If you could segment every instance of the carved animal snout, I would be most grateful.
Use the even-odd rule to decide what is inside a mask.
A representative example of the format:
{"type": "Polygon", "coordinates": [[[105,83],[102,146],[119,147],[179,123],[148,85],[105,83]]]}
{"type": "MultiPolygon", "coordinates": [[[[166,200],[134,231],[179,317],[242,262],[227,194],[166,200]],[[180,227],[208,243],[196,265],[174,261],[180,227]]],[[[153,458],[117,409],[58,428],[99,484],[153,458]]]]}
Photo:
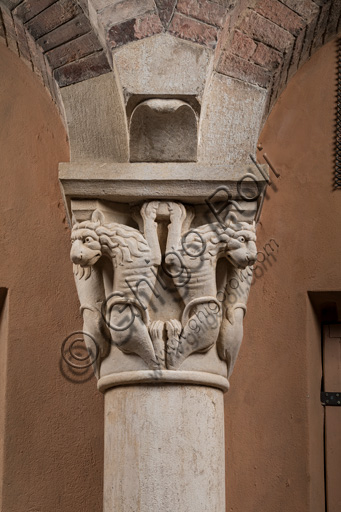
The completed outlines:
{"type": "Polygon", "coordinates": [[[249,265],[252,266],[257,260],[257,253],[249,253],[247,256],[249,265]]]}
{"type": "Polygon", "coordinates": [[[82,260],[82,255],[78,256],[71,256],[71,259],[74,264],[81,264],[82,260]]]}
{"type": "Polygon", "coordinates": [[[249,244],[248,248],[249,250],[247,256],[249,265],[252,266],[257,260],[257,250],[256,245],[255,243],[251,241],[249,244]]]}
{"type": "MultiPolygon", "coordinates": [[[[73,263],[82,267],[94,265],[102,255],[101,250],[96,248],[91,248],[83,243],[82,240],[77,239],[73,241],[70,257],[73,263]]],[[[96,246],[98,244],[94,243],[92,245],[96,246]]]]}
{"type": "Polygon", "coordinates": [[[76,264],[80,264],[83,258],[82,244],[80,240],[75,240],[72,245],[70,256],[73,263],[76,264]]]}

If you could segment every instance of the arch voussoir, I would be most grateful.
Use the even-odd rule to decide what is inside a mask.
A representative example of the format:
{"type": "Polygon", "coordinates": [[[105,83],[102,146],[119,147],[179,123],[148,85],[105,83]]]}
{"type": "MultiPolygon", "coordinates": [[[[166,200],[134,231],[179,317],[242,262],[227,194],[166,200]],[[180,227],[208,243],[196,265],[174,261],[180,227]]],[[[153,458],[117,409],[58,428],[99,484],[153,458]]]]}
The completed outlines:
{"type": "Polygon", "coordinates": [[[267,90],[267,106],[264,113],[266,117],[279,96],[294,73],[310,58],[313,53],[337,34],[340,28],[341,2],[328,0],[324,2],[317,0],[307,0],[300,2],[293,0],[258,0],[245,9],[240,15],[232,29],[224,34],[220,44],[220,49],[216,57],[216,71],[221,74],[232,77],[263,88],[267,90]]]}
{"type": "Polygon", "coordinates": [[[62,107],[59,88],[91,78],[111,71],[110,64],[97,35],[88,18],[84,3],[81,4],[74,0],[42,0],[38,2],[2,0],[0,4],[0,39],[32,69],[49,91],[52,97],[62,111],[62,107]]]}

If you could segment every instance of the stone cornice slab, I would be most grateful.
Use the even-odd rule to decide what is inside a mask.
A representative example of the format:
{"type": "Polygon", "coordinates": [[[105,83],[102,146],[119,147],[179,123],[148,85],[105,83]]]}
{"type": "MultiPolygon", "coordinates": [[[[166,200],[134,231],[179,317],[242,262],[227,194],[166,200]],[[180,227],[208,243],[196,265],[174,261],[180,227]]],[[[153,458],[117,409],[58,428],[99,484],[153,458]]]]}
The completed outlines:
{"type": "Polygon", "coordinates": [[[118,202],[140,202],[147,199],[175,199],[196,204],[204,203],[207,198],[214,194],[214,201],[227,200],[227,189],[230,194],[230,199],[240,199],[240,190],[244,196],[254,196],[256,186],[260,192],[266,188],[268,176],[267,166],[261,165],[256,166],[250,161],[249,165],[233,168],[227,165],[212,165],[193,163],[105,163],[101,162],[85,163],[60,163],[59,168],[59,178],[70,216],[70,199],[99,199],[118,202]],[[226,188],[215,193],[220,186],[226,188]],[[246,177],[251,174],[252,178],[246,177]]]}

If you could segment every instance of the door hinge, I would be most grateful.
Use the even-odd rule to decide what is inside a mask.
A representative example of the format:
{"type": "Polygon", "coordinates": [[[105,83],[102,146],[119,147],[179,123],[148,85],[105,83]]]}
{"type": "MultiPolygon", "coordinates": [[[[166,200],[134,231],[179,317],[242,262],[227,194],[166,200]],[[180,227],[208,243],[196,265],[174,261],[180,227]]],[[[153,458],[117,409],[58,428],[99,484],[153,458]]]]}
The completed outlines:
{"type": "Polygon", "coordinates": [[[341,406],[341,392],[321,392],[320,397],[322,406],[341,406]]]}

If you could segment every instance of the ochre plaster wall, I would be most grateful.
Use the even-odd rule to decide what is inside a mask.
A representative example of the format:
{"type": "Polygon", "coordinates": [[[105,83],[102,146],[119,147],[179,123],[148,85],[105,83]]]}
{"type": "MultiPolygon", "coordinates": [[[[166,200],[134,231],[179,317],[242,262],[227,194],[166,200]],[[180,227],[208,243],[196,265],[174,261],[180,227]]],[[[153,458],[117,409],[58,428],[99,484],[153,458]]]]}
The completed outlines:
{"type": "Polygon", "coordinates": [[[271,256],[258,266],[248,305],[243,345],[231,382],[231,389],[226,398],[227,470],[228,485],[227,494],[227,511],[242,512],[274,511],[279,512],[320,512],[324,510],[323,465],[323,409],[320,403],[321,368],[320,355],[320,331],[307,295],[307,291],[324,291],[341,290],[340,254],[341,250],[340,224],[341,212],[341,190],[332,191],[335,98],[336,90],[336,44],[332,42],[325,46],[296,74],[279,100],[267,121],[259,140],[263,147],[259,160],[263,162],[261,155],[265,153],[280,175],[278,179],[271,173],[274,185],[270,188],[264,204],[258,236],[259,261],[267,254],[263,247],[273,237],[280,248],[273,243],[274,252],[267,248],[271,256]]]}
{"type": "MultiPolygon", "coordinates": [[[[0,45],[0,178],[1,184],[0,205],[1,219],[0,252],[1,256],[0,287],[8,287],[8,336],[2,335],[1,348],[7,342],[6,412],[4,406],[4,395],[0,392],[0,415],[5,415],[5,449],[3,456],[4,481],[1,512],[79,512],[100,510],[102,481],[102,395],[96,391],[95,380],[81,384],[72,383],[63,376],[60,369],[60,348],[64,337],[82,326],[69,256],[69,229],[66,223],[57,176],[58,161],[68,161],[69,155],[66,134],[58,113],[47,93],[36,77],[12,52],[0,45]]],[[[6,350],[1,350],[0,358],[6,357],[6,350]]]]}

